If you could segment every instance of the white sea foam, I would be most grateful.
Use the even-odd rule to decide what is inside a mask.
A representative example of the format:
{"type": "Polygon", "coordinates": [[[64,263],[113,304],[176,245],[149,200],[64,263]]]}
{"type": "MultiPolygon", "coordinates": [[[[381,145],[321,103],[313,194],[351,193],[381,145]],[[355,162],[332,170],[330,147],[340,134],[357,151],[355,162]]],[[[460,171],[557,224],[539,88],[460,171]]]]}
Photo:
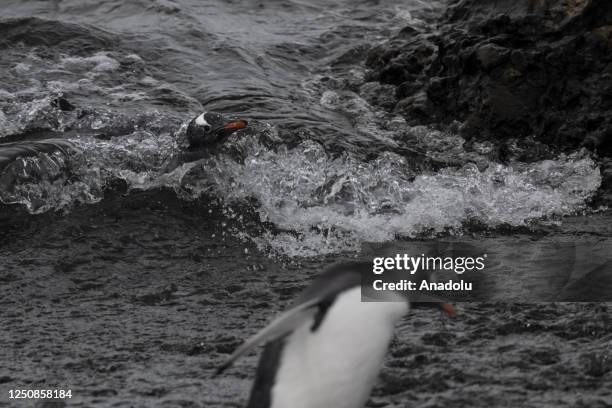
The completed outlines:
{"type": "Polygon", "coordinates": [[[65,56],[60,59],[60,65],[73,71],[78,70],[98,72],[111,71],[117,70],[120,66],[119,62],[115,59],[111,57],[105,52],[98,52],[88,57],[65,56]]]}
{"type": "Polygon", "coordinates": [[[492,227],[502,225],[521,226],[539,218],[570,214],[585,208],[586,201],[599,187],[601,179],[597,166],[591,159],[580,153],[535,163],[504,165],[491,163],[482,171],[472,162],[458,168],[448,168],[414,177],[405,158],[392,153],[384,153],[372,162],[363,162],[349,153],[332,159],[318,143],[306,141],[294,149],[276,152],[254,146],[243,165],[225,158],[210,159],[208,166],[214,177],[217,190],[228,203],[254,197],[260,202],[258,212],[262,221],[267,221],[291,233],[269,234],[255,239],[260,245],[291,256],[305,256],[356,249],[361,242],[382,242],[392,240],[399,236],[410,237],[426,232],[460,231],[466,222],[476,222],[492,227]]]}
{"type": "Polygon", "coordinates": [[[104,189],[114,180],[124,179],[130,188],[180,187],[181,178],[188,169],[188,165],[170,170],[168,166],[178,151],[175,137],[167,133],[156,135],[145,130],[108,140],[100,140],[89,137],[72,140],[69,147],[48,154],[43,153],[33,156],[19,158],[0,173],[0,201],[7,204],[22,204],[32,213],[40,213],[52,210],[70,209],[75,203],[95,203],[103,198],[104,189]]]}

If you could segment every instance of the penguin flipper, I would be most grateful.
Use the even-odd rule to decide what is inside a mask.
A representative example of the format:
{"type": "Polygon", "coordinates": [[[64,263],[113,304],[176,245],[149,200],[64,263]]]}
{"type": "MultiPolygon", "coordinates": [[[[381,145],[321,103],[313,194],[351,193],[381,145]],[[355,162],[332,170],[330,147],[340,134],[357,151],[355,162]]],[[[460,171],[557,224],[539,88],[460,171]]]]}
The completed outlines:
{"type": "Polygon", "coordinates": [[[263,329],[243,343],[240,347],[237,348],[224,364],[217,368],[213,376],[219,375],[226,369],[232,365],[235,360],[249,351],[257,345],[264,344],[281,337],[292,331],[317,313],[318,309],[318,304],[323,300],[320,298],[315,298],[303,303],[299,304],[280,315],[263,329]]]}

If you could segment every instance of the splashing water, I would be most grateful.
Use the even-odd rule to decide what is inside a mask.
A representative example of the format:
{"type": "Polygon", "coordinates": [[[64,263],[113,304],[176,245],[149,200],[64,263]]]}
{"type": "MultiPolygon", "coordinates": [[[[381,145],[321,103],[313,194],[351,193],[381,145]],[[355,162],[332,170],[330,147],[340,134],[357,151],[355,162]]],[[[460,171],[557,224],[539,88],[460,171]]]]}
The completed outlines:
{"type": "Polygon", "coordinates": [[[163,187],[174,189],[182,198],[193,199],[206,194],[214,194],[227,204],[258,202],[255,210],[262,222],[274,224],[275,229],[262,234],[247,235],[261,248],[291,256],[305,256],[359,249],[361,242],[382,242],[421,234],[452,233],[460,232],[466,223],[477,223],[493,228],[501,225],[522,226],[541,218],[566,215],[585,209],[587,201],[601,184],[601,177],[594,161],[581,152],[535,163],[514,163],[507,165],[491,162],[483,155],[465,151],[463,138],[419,127],[401,130],[410,133],[416,146],[432,156],[452,155],[461,165],[423,172],[416,170],[410,158],[388,151],[369,161],[347,151],[334,158],[316,141],[305,140],[293,148],[277,142],[273,127],[266,125],[253,137],[233,136],[219,154],[194,162],[178,165],[175,160],[180,151],[179,141],[185,126],[173,133],[141,130],[107,140],[86,137],[72,141],[73,148],[65,155],[59,152],[20,159],[1,174],[0,198],[3,203],[21,203],[32,213],[68,208],[75,203],[93,203],[102,199],[104,191],[115,180],[124,180],[128,188],[145,190],[163,187]]]}
{"type": "Polygon", "coordinates": [[[539,218],[569,214],[584,209],[588,198],[595,192],[601,181],[598,168],[591,159],[579,153],[531,164],[516,163],[508,166],[492,163],[482,171],[472,162],[458,168],[444,168],[440,172],[415,175],[406,158],[387,151],[371,162],[360,161],[350,152],[336,158],[330,157],[318,143],[305,141],[294,149],[281,148],[277,153],[254,142],[243,165],[225,157],[212,158],[207,164],[214,178],[217,192],[228,202],[244,200],[248,197],[255,197],[259,203],[258,212],[261,219],[290,232],[270,233],[255,239],[259,245],[290,256],[304,256],[358,249],[361,242],[384,242],[400,237],[413,237],[419,234],[458,231],[468,222],[477,222],[493,228],[502,225],[521,226],[539,218]]]}
{"type": "Polygon", "coordinates": [[[168,173],[168,167],[179,150],[176,137],[171,134],[156,135],[147,131],[137,131],[132,134],[107,140],[100,140],[90,137],[62,142],[69,148],[49,153],[40,153],[35,156],[19,158],[0,173],[0,201],[6,204],[23,204],[29,212],[36,214],[52,210],[67,210],[77,203],[89,204],[97,202],[103,198],[104,191],[114,180],[125,180],[129,188],[141,188],[145,189],[179,185],[182,166],[168,173]]]}

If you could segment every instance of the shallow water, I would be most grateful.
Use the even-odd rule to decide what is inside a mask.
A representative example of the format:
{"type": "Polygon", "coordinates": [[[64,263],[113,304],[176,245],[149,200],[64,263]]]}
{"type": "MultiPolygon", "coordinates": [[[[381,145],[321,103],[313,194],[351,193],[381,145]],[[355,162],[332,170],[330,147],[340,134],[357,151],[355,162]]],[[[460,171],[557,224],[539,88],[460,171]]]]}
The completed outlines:
{"type": "MultiPolygon", "coordinates": [[[[598,166],[586,151],[560,156],[552,152],[534,163],[494,161],[494,143],[468,143],[452,131],[408,126],[403,119],[370,105],[363,61],[366,49],[407,24],[422,30],[441,9],[441,3],[420,1],[342,1],[338,2],[260,1],[76,1],[5,1],[0,31],[0,142],[52,138],[71,140],[70,149],[18,160],[0,173],[0,237],[2,314],[9,330],[3,332],[0,386],[43,385],[73,386],[81,406],[235,406],[245,399],[255,360],[253,355],[225,378],[208,380],[211,371],[239,342],[284,306],[329,260],[407,251],[415,244],[429,246],[434,238],[467,241],[494,251],[500,270],[518,268],[514,253],[527,253],[535,261],[524,285],[552,286],[568,300],[596,294],[601,285],[571,286],[593,270],[601,282],[609,282],[610,215],[594,213],[588,204],[602,181],[598,166]],[[184,145],[185,123],[203,110],[215,110],[250,119],[251,129],[236,133],[217,154],[190,163],[175,163],[184,145]],[[571,246],[573,267],[562,268],[552,260],[571,246]],[[583,253],[595,247],[594,259],[583,253]],[[57,101],[61,95],[72,107],[57,101]]],[[[591,390],[585,404],[609,397],[609,374],[591,375],[589,358],[610,358],[610,335],[605,306],[575,305],[547,306],[551,313],[536,316],[539,306],[528,306],[517,315],[511,306],[466,305],[466,316],[447,327],[418,314],[415,334],[402,329],[374,398],[383,406],[418,399],[434,405],[447,402],[449,389],[461,394],[471,406],[485,405],[507,395],[514,404],[541,397],[544,405],[576,404],[566,386],[578,378],[580,389],[591,390]],[[511,366],[534,349],[553,354],[547,341],[563,342],[562,326],[567,321],[576,338],[551,360],[536,353],[535,362],[520,367],[510,382],[492,355],[508,349],[511,366]],[[539,384],[551,393],[547,400],[530,391],[519,395],[520,377],[568,363],[581,374],[559,374],[559,384],[539,384]],[[441,360],[422,362],[424,351],[450,352],[451,370],[441,360]],[[407,379],[393,369],[407,364],[421,374],[407,379]],[[487,348],[479,363],[468,362],[479,344],[487,348]],[[524,328],[531,319],[538,322],[541,337],[524,328]],[[399,344],[403,340],[415,345],[412,351],[399,344]],[[507,349],[516,336],[522,345],[507,349]],[[491,366],[488,379],[478,371],[491,366]]],[[[491,283],[506,288],[509,278],[491,283]]]]}

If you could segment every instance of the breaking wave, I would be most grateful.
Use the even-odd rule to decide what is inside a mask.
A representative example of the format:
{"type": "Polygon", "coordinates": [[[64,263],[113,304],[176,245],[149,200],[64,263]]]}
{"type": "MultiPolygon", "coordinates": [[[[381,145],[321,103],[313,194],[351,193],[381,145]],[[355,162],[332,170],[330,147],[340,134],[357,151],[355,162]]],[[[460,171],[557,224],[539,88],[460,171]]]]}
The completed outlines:
{"type": "MultiPolygon", "coordinates": [[[[117,180],[123,180],[129,189],[172,188],[184,199],[194,199],[210,193],[227,204],[252,204],[261,221],[275,226],[262,234],[245,232],[260,248],[291,256],[303,256],[357,250],[362,242],[379,242],[425,234],[460,233],[467,224],[477,224],[492,228],[502,225],[523,226],[539,219],[570,214],[584,210],[589,199],[601,184],[601,177],[595,162],[582,152],[532,163],[503,164],[487,161],[486,157],[462,152],[470,159],[461,164],[418,173],[408,157],[389,151],[381,153],[374,160],[366,160],[351,151],[332,156],[318,141],[305,140],[293,147],[272,143],[277,137],[272,126],[263,125],[255,137],[236,135],[230,141],[231,150],[191,163],[177,163],[176,159],[180,154],[180,140],[184,127],[174,132],[158,134],[143,130],[105,140],[86,138],[74,140],[68,154],[57,152],[19,159],[5,170],[0,178],[0,199],[5,203],[21,203],[32,213],[69,208],[76,203],[93,203],[102,199],[105,191],[117,180]]],[[[424,145],[433,146],[431,138],[458,157],[463,141],[460,137],[422,128],[407,129],[424,145]]]]}
{"type": "Polygon", "coordinates": [[[598,168],[593,160],[579,153],[530,164],[504,165],[493,163],[481,171],[475,163],[414,176],[407,159],[393,153],[383,153],[374,161],[364,162],[348,153],[336,158],[330,157],[318,143],[307,141],[294,149],[281,149],[277,153],[255,144],[243,165],[221,157],[209,163],[218,191],[226,201],[239,201],[254,196],[259,204],[257,211],[261,219],[290,232],[270,233],[255,239],[259,246],[292,256],[304,256],[358,249],[362,242],[382,242],[404,237],[446,232],[459,233],[466,223],[477,223],[493,228],[503,225],[522,226],[541,218],[566,215],[585,209],[587,200],[595,193],[601,181],[598,168]]]}

